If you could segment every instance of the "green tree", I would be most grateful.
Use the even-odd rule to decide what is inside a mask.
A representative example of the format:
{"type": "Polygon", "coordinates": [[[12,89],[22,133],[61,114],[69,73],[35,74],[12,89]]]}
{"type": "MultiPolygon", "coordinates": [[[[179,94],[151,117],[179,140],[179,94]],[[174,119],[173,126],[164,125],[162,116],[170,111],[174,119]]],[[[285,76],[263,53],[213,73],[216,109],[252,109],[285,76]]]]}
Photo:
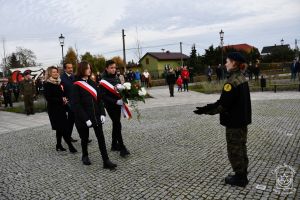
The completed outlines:
{"type": "Polygon", "coordinates": [[[77,55],[72,47],[69,47],[66,55],[64,59],[65,64],[66,62],[69,63],[73,64],[73,66],[77,66],[78,61],[77,59],[77,55]]]}
{"type": "Polygon", "coordinates": [[[10,69],[17,68],[21,67],[20,62],[17,58],[16,54],[14,53],[12,53],[7,59],[8,62],[7,63],[6,70],[10,69]]]}
{"type": "Polygon", "coordinates": [[[17,53],[15,53],[18,58],[18,59],[20,63],[20,67],[26,67],[37,66],[36,60],[36,56],[32,50],[20,47],[17,47],[16,52],[17,53]]]}
{"type": "Polygon", "coordinates": [[[106,61],[104,57],[101,55],[93,55],[89,52],[87,52],[81,56],[81,60],[85,60],[85,61],[89,62],[92,67],[92,71],[95,73],[99,71],[100,72],[102,72],[104,70],[105,66],[105,61],[106,61]]]}

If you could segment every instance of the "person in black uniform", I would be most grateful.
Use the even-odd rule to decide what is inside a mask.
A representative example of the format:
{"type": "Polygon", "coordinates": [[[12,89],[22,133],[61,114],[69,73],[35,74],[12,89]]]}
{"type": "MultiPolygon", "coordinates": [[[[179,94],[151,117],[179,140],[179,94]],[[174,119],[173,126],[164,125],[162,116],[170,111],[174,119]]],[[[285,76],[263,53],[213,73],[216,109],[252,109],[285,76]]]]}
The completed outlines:
{"type": "MultiPolygon", "coordinates": [[[[67,62],[68,63],[64,63],[64,72],[61,76],[61,82],[63,86],[64,90],[64,95],[68,101],[70,101],[71,90],[73,85],[74,79],[73,70],[73,66],[72,64],[67,62]]],[[[70,135],[72,143],[73,142],[77,142],[78,141],[72,138],[72,133],[74,125],[74,115],[70,107],[70,105],[69,103],[66,105],[66,109],[68,120],[68,134],[70,135]]]]}
{"type": "MultiPolygon", "coordinates": [[[[122,127],[121,122],[121,107],[123,103],[122,99],[113,94],[108,90],[104,87],[100,85],[100,89],[102,94],[103,94],[103,101],[107,112],[111,119],[113,124],[112,133],[112,143],[111,150],[114,151],[120,151],[120,155],[121,157],[125,157],[129,155],[130,153],[125,146],[123,140],[121,131],[122,127]]],[[[106,66],[105,71],[102,75],[102,79],[108,82],[113,86],[115,87],[119,84],[121,83],[120,80],[116,74],[116,64],[113,60],[109,60],[106,62],[106,66]]]]}
{"type": "Polygon", "coordinates": [[[103,168],[112,169],[118,166],[109,160],[108,154],[106,148],[105,140],[103,132],[102,125],[105,121],[105,112],[103,104],[100,96],[99,89],[96,84],[89,78],[91,74],[91,68],[88,62],[82,61],[78,66],[76,77],[73,86],[71,94],[71,107],[74,113],[75,117],[75,125],[79,134],[81,139],[82,153],[82,161],[84,165],[90,165],[91,162],[88,156],[88,148],[89,128],[93,128],[98,141],[98,145],[102,156],[103,164],[103,168]]]}
{"type": "Polygon", "coordinates": [[[61,142],[63,137],[68,146],[71,153],[76,153],[77,151],[74,147],[71,142],[70,137],[67,132],[67,128],[66,125],[67,121],[67,117],[65,112],[64,107],[67,102],[67,99],[63,97],[63,90],[61,85],[61,81],[59,77],[58,68],[57,68],[53,66],[47,69],[47,72],[46,77],[47,77],[46,81],[44,85],[45,92],[44,95],[47,102],[47,109],[52,128],[54,130],[56,130],[56,137],[57,141],[56,148],[57,151],[66,151],[66,149],[62,146],[61,142]]]}
{"type": "Polygon", "coordinates": [[[226,67],[229,73],[229,77],[227,81],[224,85],[220,99],[215,103],[207,105],[203,107],[198,107],[193,113],[200,114],[207,114],[212,115],[220,113],[220,124],[226,127],[226,136],[228,157],[235,175],[230,175],[225,178],[225,183],[227,184],[245,187],[248,183],[247,172],[248,165],[247,146],[246,148],[248,127],[252,120],[251,117],[252,116],[250,95],[248,83],[243,74],[246,62],[243,56],[237,52],[228,53],[226,67]]]}
{"type": "Polygon", "coordinates": [[[12,97],[12,91],[13,89],[11,83],[7,81],[6,81],[2,84],[1,88],[2,94],[3,94],[5,107],[9,107],[8,106],[9,103],[10,107],[13,107],[12,99],[11,95],[12,97]]]}
{"type": "Polygon", "coordinates": [[[170,97],[174,97],[174,87],[176,80],[176,76],[174,71],[173,68],[170,68],[167,74],[166,79],[167,83],[169,87],[170,97]]]}

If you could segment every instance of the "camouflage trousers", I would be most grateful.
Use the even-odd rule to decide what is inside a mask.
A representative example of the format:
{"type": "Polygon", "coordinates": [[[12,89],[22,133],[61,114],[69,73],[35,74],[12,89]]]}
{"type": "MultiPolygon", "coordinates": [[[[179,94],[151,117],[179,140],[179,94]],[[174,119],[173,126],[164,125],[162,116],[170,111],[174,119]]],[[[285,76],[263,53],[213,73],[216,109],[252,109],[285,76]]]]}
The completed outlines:
{"type": "Polygon", "coordinates": [[[246,145],[247,141],[247,134],[248,130],[247,127],[239,128],[227,128],[226,126],[226,135],[227,147],[228,157],[234,172],[237,174],[247,174],[248,162],[247,149],[246,145]]]}
{"type": "Polygon", "coordinates": [[[31,95],[24,95],[24,99],[25,111],[27,114],[32,114],[34,113],[34,109],[33,96],[31,95]]]}

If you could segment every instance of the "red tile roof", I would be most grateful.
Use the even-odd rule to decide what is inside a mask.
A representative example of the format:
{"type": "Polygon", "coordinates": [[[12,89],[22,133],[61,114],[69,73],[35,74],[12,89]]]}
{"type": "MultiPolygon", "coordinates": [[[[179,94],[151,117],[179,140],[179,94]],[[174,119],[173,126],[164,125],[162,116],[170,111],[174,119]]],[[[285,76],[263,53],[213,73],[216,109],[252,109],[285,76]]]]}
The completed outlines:
{"type": "Polygon", "coordinates": [[[234,48],[234,49],[246,51],[248,54],[251,50],[253,50],[251,49],[256,47],[249,45],[245,43],[244,44],[240,44],[230,45],[224,46],[224,48],[234,48]]]}

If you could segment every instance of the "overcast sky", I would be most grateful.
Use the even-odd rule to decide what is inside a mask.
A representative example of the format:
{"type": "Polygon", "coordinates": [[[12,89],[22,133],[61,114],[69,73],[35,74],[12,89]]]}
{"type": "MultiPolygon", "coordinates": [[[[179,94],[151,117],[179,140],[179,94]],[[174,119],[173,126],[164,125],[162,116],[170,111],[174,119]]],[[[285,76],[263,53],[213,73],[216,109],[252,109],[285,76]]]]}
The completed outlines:
{"type": "MultiPolygon", "coordinates": [[[[225,32],[224,37],[224,44],[232,44],[247,43],[256,47],[261,51],[262,47],[276,44],[280,44],[280,40],[284,38],[284,43],[289,44],[294,48],[295,39],[300,40],[300,0],[294,0],[183,0],[112,0],[106,1],[100,0],[0,0],[0,37],[5,40],[6,54],[12,53],[19,46],[33,50],[37,56],[37,60],[46,66],[60,63],[61,57],[61,49],[58,38],[61,33],[65,36],[65,52],[68,47],[77,47],[79,55],[88,51],[94,54],[103,54],[107,59],[118,55],[122,56],[122,43],[121,30],[125,28],[127,55],[127,60],[138,60],[137,45],[138,39],[142,48],[142,54],[161,51],[162,48],[172,52],[179,51],[179,41],[183,42],[183,52],[189,56],[191,45],[195,42],[198,53],[203,54],[205,48],[211,45],[217,46],[220,42],[219,33],[221,29],[225,32]]],[[[0,56],[3,57],[3,49],[1,43],[0,56]]]]}

